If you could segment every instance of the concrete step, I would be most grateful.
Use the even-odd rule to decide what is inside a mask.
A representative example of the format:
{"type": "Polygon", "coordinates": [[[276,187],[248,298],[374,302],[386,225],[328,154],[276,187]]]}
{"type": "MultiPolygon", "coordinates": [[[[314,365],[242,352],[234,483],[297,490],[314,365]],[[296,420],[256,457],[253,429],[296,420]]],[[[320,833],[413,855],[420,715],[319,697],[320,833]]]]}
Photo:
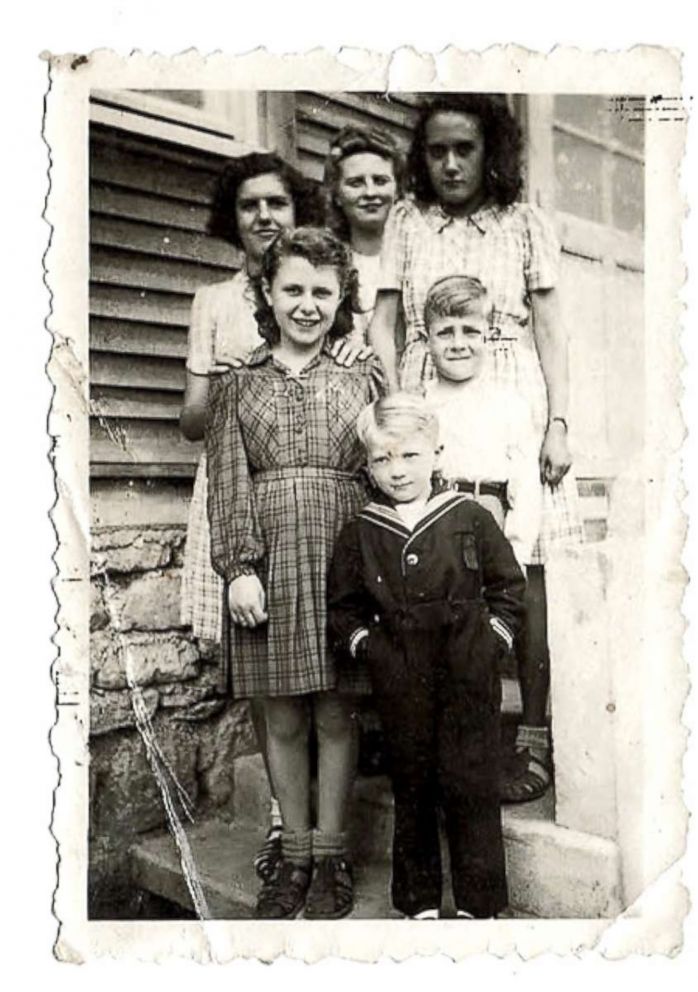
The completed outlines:
{"type": "MultiPolygon", "coordinates": [[[[265,831],[249,824],[228,824],[218,820],[209,820],[193,826],[187,832],[201,884],[212,919],[251,919],[260,885],[251,863],[265,836],[265,831]]],[[[131,852],[132,881],[140,889],[158,896],[180,906],[191,914],[193,907],[175,843],[168,834],[159,833],[141,841],[131,852]]],[[[355,865],[355,905],[351,919],[397,919],[401,916],[392,909],[389,896],[390,872],[388,862],[355,865]]]]}
{"type": "MultiPolygon", "coordinates": [[[[536,802],[502,807],[502,818],[511,906],[517,914],[554,918],[603,918],[615,916],[621,909],[619,852],[616,845],[608,839],[558,826],[554,821],[555,796],[552,789],[536,802]]],[[[389,862],[392,838],[392,797],[388,779],[382,775],[369,778],[359,778],[355,784],[350,834],[352,855],[357,865],[389,862]]],[[[235,820],[241,826],[256,827],[267,822],[269,803],[269,788],[260,755],[237,758],[235,765],[235,820]]]]}
{"type": "MultiPolygon", "coordinates": [[[[618,847],[610,840],[558,826],[553,821],[554,797],[551,792],[536,803],[503,807],[503,822],[511,911],[514,916],[552,918],[612,918],[622,911],[618,847]]],[[[212,820],[194,826],[187,831],[212,918],[243,919],[251,917],[259,886],[251,862],[263,839],[268,815],[269,790],[259,754],[235,760],[236,815],[232,825],[212,820]]],[[[389,898],[389,867],[392,827],[392,802],[388,780],[379,776],[357,780],[353,802],[351,850],[355,869],[356,893],[355,918],[384,919],[396,917],[389,898]]],[[[191,910],[191,903],[175,845],[166,834],[143,839],[132,851],[133,880],[137,887],[191,910]]],[[[449,895],[446,891],[444,909],[448,913],[449,895]]]]}

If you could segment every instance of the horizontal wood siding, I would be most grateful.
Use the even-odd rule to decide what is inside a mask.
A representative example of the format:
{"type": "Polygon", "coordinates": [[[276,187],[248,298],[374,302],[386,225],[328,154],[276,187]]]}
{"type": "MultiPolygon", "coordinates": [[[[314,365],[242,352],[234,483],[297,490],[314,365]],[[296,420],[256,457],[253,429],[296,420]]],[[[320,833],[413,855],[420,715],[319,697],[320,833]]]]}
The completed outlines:
{"type": "Polygon", "coordinates": [[[373,93],[333,93],[299,92],[296,96],[296,125],[298,148],[298,164],[307,175],[318,180],[322,179],[325,159],[332,136],[342,127],[349,124],[381,126],[390,132],[407,151],[412,127],[416,114],[417,96],[403,94],[387,96],[373,93]]]}
{"type": "Polygon", "coordinates": [[[94,477],[132,477],[192,476],[201,447],[185,441],[178,432],[177,421],[183,398],[188,323],[195,288],[228,278],[240,265],[239,255],[228,245],[207,235],[206,227],[213,188],[223,160],[220,156],[155,140],[125,135],[93,124],[90,147],[90,368],[91,394],[91,462],[94,477]]]}

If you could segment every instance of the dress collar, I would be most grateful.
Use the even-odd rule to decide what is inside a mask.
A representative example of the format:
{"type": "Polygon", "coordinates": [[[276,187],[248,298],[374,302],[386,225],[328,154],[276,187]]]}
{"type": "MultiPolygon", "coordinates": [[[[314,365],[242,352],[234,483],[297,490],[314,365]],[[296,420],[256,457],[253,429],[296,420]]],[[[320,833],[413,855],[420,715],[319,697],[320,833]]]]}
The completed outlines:
{"type": "Polygon", "coordinates": [[[431,203],[423,210],[423,215],[427,223],[436,233],[440,233],[448,227],[462,224],[471,226],[484,235],[489,227],[500,222],[502,208],[490,201],[482,206],[472,214],[461,218],[448,214],[439,203],[431,203]]]}
{"type": "Polygon", "coordinates": [[[248,358],[246,362],[246,366],[259,366],[268,363],[288,375],[294,374],[301,375],[306,373],[316,367],[321,361],[323,357],[332,358],[329,349],[327,341],[325,341],[319,354],[307,363],[299,373],[291,373],[287,366],[286,366],[276,358],[271,347],[268,342],[265,341],[255,349],[248,358]]]}

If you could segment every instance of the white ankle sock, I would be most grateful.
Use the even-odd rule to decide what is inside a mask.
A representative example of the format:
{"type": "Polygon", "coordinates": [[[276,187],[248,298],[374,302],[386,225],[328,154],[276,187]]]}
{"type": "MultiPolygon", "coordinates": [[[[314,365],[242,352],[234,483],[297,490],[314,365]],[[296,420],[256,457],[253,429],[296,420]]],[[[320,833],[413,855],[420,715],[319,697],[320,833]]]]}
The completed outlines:
{"type": "Polygon", "coordinates": [[[280,807],[277,798],[272,797],[270,801],[270,828],[282,828],[283,824],[280,807]]]}

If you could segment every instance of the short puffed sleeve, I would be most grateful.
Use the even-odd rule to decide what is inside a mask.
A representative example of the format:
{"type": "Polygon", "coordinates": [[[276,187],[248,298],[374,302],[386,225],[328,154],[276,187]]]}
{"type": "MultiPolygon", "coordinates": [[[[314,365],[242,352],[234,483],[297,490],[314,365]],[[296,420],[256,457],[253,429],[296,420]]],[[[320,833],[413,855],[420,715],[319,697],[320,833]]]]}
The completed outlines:
{"type": "Polygon", "coordinates": [[[384,229],[380,257],[380,269],[377,290],[386,290],[401,291],[406,276],[409,238],[416,221],[416,207],[410,201],[402,200],[395,204],[389,215],[384,229]]]}
{"type": "Polygon", "coordinates": [[[551,289],[557,284],[560,264],[560,244],[551,219],[542,209],[530,204],[522,205],[526,227],[525,279],[528,290],[538,290],[551,289]]]}
{"type": "Polygon", "coordinates": [[[187,368],[190,372],[200,375],[208,375],[214,363],[214,346],[216,322],[211,287],[205,286],[196,291],[193,300],[188,337],[187,368]]]}

